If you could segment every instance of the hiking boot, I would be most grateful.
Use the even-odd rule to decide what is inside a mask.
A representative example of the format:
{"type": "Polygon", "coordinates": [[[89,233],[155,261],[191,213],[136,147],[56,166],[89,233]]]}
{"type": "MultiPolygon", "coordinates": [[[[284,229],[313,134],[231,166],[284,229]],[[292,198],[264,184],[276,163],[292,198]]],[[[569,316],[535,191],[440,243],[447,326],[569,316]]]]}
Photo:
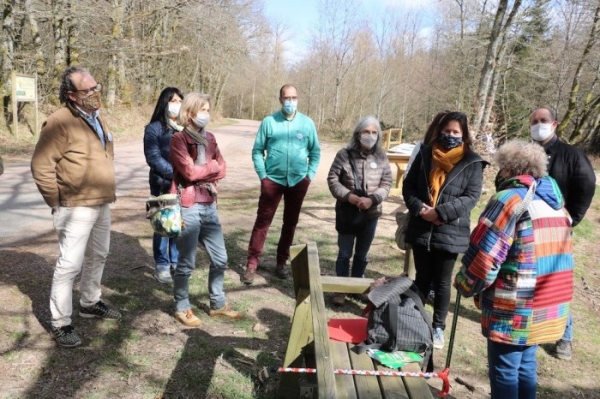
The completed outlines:
{"type": "Polygon", "coordinates": [[[556,357],[563,360],[571,360],[572,356],[572,342],[568,340],[560,339],[556,344],[556,357]]]}
{"type": "Polygon", "coordinates": [[[219,309],[211,309],[209,313],[210,317],[216,317],[218,316],[230,318],[236,320],[234,319],[239,319],[243,317],[243,313],[234,310],[227,304],[224,305],[224,306],[219,309]]]}
{"type": "Polygon", "coordinates": [[[170,283],[173,281],[171,273],[171,272],[170,268],[169,270],[165,270],[155,271],[154,276],[156,280],[160,283],[167,284],[165,283],[170,283]]]}
{"type": "Polygon", "coordinates": [[[278,265],[277,265],[275,273],[278,278],[285,280],[289,278],[289,273],[287,269],[285,264],[280,264],[278,265]]]}
{"type": "Polygon", "coordinates": [[[81,307],[79,314],[80,316],[86,318],[101,318],[107,320],[117,320],[121,318],[121,314],[117,310],[109,308],[108,306],[101,301],[98,301],[97,303],[89,307],[81,307]]]}
{"type": "Polygon", "coordinates": [[[335,293],[332,299],[332,303],[337,306],[343,306],[345,303],[345,296],[346,295],[337,293],[336,295],[335,293]]]}
{"type": "Polygon", "coordinates": [[[79,346],[82,342],[78,335],[74,332],[74,328],[70,325],[66,326],[58,327],[51,326],[51,330],[57,343],[63,347],[74,347],[79,346]]]}
{"type": "Polygon", "coordinates": [[[175,319],[184,325],[188,327],[196,327],[200,325],[201,321],[197,316],[196,317],[191,309],[191,308],[186,310],[178,312],[175,312],[175,319]]]}
{"type": "Polygon", "coordinates": [[[243,276],[241,278],[242,283],[249,285],[253,284],[256,273],[256,268],[248,267],[247,267],[245,272],[243,276]]]}
{"type": "Polygon", "coordinates": [[[433,341],[433,345],[435,349],[443,349],[444,345],[444,331],[440,328],[439,327],[434,329],[433,341]]]}

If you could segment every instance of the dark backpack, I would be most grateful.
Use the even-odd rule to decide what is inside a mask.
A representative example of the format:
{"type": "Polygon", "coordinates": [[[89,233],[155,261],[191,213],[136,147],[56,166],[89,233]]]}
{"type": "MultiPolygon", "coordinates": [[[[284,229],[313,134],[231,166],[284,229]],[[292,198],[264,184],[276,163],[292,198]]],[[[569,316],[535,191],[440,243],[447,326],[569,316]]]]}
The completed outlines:
{"type": "Polygon", "coordinates": [[[369,349],[378,349],[389,352],[398,351],[407,351],[424,353],[422,368],[433,372],[432,354],[433,348],[433,333],[431,317],[424,309],[418,289],[409,277],[400,277],[389,281],[383,285],[373,289],[368,295],[370,301],[363,313],[368,318],[367,327],[367,338],[364,343],[357,346],[357,352],[361,353],[369,349]]]}

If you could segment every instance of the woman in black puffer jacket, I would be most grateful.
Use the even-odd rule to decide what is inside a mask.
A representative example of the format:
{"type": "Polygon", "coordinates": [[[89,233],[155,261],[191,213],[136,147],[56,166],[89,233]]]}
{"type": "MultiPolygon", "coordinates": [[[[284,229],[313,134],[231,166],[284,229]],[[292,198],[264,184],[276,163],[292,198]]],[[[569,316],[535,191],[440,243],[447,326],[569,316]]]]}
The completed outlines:
{"type": "Polygon", "coordinates": [[[403,189],[403,197],[411,216],[406,233],[406,242],[412,245],[415,262],[416,274],[415,282],[422,295],[426,295],[432,282],[435,292],[433,321],[434,337],[434,348],[441,349],[444,345],[445,320],[448,312],[453,268],[458,255],[467,249],[470,235],[470,214],[481,194],[483,178],[483,170],[487,164],[480,156],[470,149],[471,141],[466,114],[458,112],[449,112],[440,121],[430,141],[422,146],[404,182],[403,189]]]}

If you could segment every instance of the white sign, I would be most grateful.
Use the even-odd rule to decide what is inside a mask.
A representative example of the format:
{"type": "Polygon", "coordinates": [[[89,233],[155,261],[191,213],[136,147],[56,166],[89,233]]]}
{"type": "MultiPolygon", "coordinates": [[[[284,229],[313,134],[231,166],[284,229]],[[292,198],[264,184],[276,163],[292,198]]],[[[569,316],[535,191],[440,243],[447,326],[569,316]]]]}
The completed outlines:
{"type": "Polygon", "coordinates": [[[32,76],[17,74],[15,76],[15,90],[16,100],[23,102],[32,101],[36,101],[37,94],[36,85],[36,77],[32,76]]]}

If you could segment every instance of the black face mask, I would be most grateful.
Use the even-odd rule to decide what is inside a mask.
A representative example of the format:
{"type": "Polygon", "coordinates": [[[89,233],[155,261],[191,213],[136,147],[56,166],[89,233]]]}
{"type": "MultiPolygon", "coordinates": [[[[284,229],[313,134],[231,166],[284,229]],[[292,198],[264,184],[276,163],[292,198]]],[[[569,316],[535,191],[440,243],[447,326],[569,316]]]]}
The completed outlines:
{"type": "Polygon", "coordinates": [[[447,149],[452,149],[457,147],[461,145],[462,143],[462,137],[455,137],[448,134],[441,133],[438,137],[438,140],[443,147],[447,149]]]}

